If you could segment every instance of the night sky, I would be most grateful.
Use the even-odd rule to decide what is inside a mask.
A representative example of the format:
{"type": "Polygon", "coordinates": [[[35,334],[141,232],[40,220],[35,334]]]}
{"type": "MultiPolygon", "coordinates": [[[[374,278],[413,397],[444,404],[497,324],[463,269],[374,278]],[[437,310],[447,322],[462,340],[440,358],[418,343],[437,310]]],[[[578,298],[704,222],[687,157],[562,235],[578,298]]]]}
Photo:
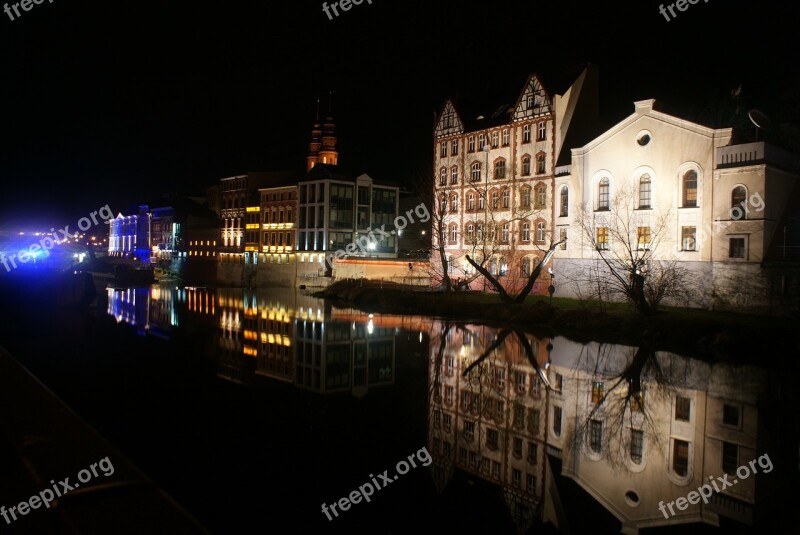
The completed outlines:
{"type": "Polygon", "coordinates": [[[599,67],[601,119],[607,127],[631,113],[633,100],[655,97],[664,110],[684,116],[701,113],[741,84],[751,105],[767,111],[775,123],[800,121],[797,102],[797,3],[700,1],[667,23],[656,2],[484,2],[368,0],[329,21],[318,1],[159,2],[46,0],[13,20],[0,12],[2,94],[0,105],[3,138],[0,147],[0,229],[27,223],[64,226],[108,203],[115,211],[167,191],[201,194],[221,177],[259,170],[303,170],[317,96],[326,104],[331,90],[342,166],[401,183],[430,165],[433,115],[454,91],[501,88],[511,102],[517,96],[528,72],[550,72],[590,61],[599,67]]]}

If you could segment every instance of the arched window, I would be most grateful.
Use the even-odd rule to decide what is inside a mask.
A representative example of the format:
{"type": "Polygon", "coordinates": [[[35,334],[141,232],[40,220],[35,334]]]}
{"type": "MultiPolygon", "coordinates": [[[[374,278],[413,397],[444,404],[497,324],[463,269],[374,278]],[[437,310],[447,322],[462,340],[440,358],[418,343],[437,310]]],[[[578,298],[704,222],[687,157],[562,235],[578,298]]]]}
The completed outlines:
{"type": "Polygon", "coordinates": [[[440,186],[445,186],[447,183],[447,172],[446,168],[442,167],[440,171],[440,186]]]}
{"type": "Polygon", "coordinates": [[[503,191],[502,198],[502,207],[505,209],[509,208],[510,204],[510,193],[509,189],[507,189],[503,191]]]}
{"type": "Polygon", "coordinates": [[[521,238],[523,242],[529,242],[530,240],[530,223],[526,222],[523,222],[521,226],[521,238]]]}
{"type": "Polygon", "coordinates": [[[458,183],[458,167],[454,165],[451,169],[451,185],[452,183],[454,185],[458,183]]]}
{"type": "Polygon", "coordinates": [[[598,210],[609,210],[609,181],[606,177],[600,180],[598,187],[598,210]]]}
{"type": "Polygon", "coordinates": [[[693,170],[689,170],[684,174],[682,184],[682,207],[697,207],[697,173],[693,170]]]}
{"type": "Polygon", "coordinates": [[[480,162],[474,162],[471,166],[471,179],[474,183],[481,180],[481,166],[480,162]]]}
{"type": "Polygon", "coordinates": [[[492,203],[492,209],[496,209],[498,208],[499,200],[499,195],[497,191],[493,191],[491,195],[492,203]]]}
{"type": "Polygon", "coordinates": [[[453,212],[457,212],[458,210],[458,196],[455,194],[451,196],[451,211],[453,212]]]}
{"type": "Polygon", "coordinates": [[[485,135],[483,134],[479,134],[478,139],[478,150],[483,150],[483,149],[485,145],[485,135]]]}
{"type": "Polygon", "coordinates": [[[522,176],[526,176],[530,175],[531,171],[531,160],[530,156],[525,155],[522,159],[522,176]]]}
{"type": "Polygon", "coordinates": [[[639,186],[639,209],[647,209],[651,208],[651,180],[649,174],[645,173],[640,177],[639,186]]]}
{"type": "Polygon", "coordinates": [[[499,143],[499,133],[496,131],[492,133],[492,146],[493,148],[497,148],[499,143]]]}
{"type": "Polygon", "coordinates": [[[474,239],[474,225],[471,223],[467,225],[467,235],[466,237],[467,243],[472,243],[474,239]]]}
{"type": "Polygon", "coordinates": [[[485,196],[479,193],[478,196],[478,209],[482,211],[485,207],[485,196]]]}
{"type": "Polygon", "coordinates": [[[471,211],[475,209],[475,197],[474,193],[469,193],[467,199],[467,210],[471,211]]]}
{"type": "Polygon", "coordinates": [[[506,168],[505,164],[505,160],[501,159],[495,162],[494,177],[496,179],[505,179],[505,172],[506,168]]]}
{"type": "Polygon", "coordinates": [[[525,186],[521,188],[520,197],[520,206],[523,208],[530,208],[531,204],[531,187],[525,186]]]}
{"type": "Polygon", "coordinates": [[[731,195],[731,220],[738,220],[745,219],[746,215],[746,209],[745,209],[747,194],[746,190],[744,186],[738,186],[733,189],[731,195]]]}
{"type": "Polygon", "coordinates": [[[569,194],[567,186],[562,186],[560,193],[560,217],[568,217],[569,194]]]}

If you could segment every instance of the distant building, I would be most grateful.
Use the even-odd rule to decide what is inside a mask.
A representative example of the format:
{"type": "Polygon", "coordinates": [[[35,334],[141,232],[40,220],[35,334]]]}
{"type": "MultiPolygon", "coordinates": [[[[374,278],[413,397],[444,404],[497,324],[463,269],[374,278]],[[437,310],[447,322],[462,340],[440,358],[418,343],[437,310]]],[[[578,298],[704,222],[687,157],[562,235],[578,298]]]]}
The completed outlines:
{"type": "Polygon", "coordinates": [[[109,256],[134,259],[146,262],[150,262],[151,240],[151,227],[150,222],[151,214],[147,205],[141,205],[136,212],[129,215],[118,214],[116,218],[112,219],[109,224],[109,245],[108,252],[109,256]]]}

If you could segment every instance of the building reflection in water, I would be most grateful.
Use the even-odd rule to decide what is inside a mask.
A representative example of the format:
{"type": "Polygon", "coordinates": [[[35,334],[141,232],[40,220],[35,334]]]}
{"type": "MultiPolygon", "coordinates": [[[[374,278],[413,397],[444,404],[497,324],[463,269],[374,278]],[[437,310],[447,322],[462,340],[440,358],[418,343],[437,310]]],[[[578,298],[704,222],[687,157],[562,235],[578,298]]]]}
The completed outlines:
{"type": "Polygon", "coordinates": [[[563,339],[537,339],[531,335],[483,326],[435,321],[431,328],[429,383],[429,448],[435,459],[434,479],[441,493],[458,470],[500,486],[519,533],[525,533],[533,524],[550,522],[564,529],[581,514],[559,498],[562,476],[570,478],[619,521],[621,533],[631,533],[657,526],[704,523],[716,526],[729,519],[751,525],[769,514],[770,498],[791,477],[787,469],[744,479],[711,497],[708,504],[692,504],[666,519],[658,503],[672,501],[727,473],[733,475],[738,467],[767,454],[775,465],[793,466],[792,444],[797,444],[796,417],[791,426],[776,425],[782,402],[776,377],[759,367],[710,364],[672,354],[618,345],[582,344],[563,339]]]}

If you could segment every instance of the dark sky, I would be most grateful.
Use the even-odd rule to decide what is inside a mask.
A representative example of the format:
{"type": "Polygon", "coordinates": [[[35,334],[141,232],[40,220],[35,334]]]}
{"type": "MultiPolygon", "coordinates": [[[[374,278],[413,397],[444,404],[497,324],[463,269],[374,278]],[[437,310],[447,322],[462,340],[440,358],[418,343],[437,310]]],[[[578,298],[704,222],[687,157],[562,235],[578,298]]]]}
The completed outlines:
{"type": "Polygon", "coordinates": [[[12,220],[64,225],[108,203],[115,211],[163,191],[201,192],[220,178],[251,170],[303,169],[315,99],[332,89],[342,165],[396,181],[430,165],[432,115],[453,92],[487,85],[506,88],[513,100],[529,72],[550,71],[589,61],[599,66],[602,119],[610,125],[631,113],[633,100],[654,97],[669,111],[690,114],[742,83],[751,102],[773,114],[775,122],[796,120],[798,44],[796,3],[700,1],[667,23],[655,2],[475,2],[399,0],[367,0],[329,21],[320,2],[307,0],[206,2],[170,1],[161,2],[46,0],[13,21],[0,12],[0,70],[3,80],[0,104],[3,138],[0,147],[0,226],[12,220]]]}

